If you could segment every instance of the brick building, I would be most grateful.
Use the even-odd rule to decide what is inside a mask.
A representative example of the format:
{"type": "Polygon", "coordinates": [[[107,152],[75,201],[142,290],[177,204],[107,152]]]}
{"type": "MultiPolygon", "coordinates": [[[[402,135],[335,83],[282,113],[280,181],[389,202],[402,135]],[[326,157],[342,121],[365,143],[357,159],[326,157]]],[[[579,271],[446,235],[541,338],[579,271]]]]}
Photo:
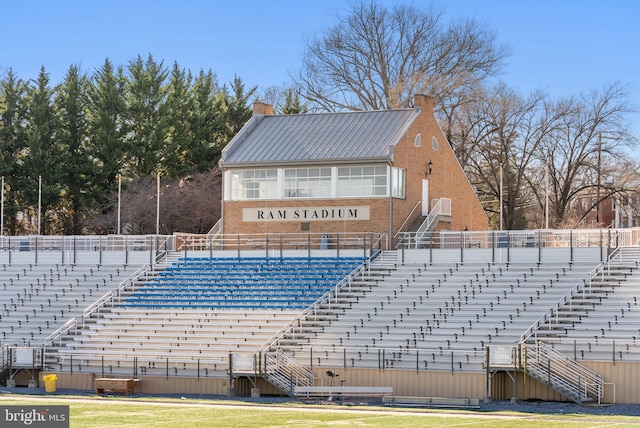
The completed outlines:
{"type": "Polygon", "coordinates": [[[581,227],[590,228],[630,228],[637,227],[640,223],[640,217],[635,207],[638,206],[637,201],[635,197],[622,194],[610,195],[603,197],[596,192],[586,191],[577,196],[577,212],[583,218],[581,227]]]}
{"type": "Polygon", "coordinates": [[[242,234],[375,232],[394,236],[411,228],[428,216],[438,220],[429,225],[431,230],[488,230],[487,217],[450,146],[433,115],[433,100],[425,95],[416,95],[413,109],[289,115],[273,115],[272,106],[255,102],[253,116],[223,151],[220,163],[223,174],[222,230],[223,234],[242,234]]]}

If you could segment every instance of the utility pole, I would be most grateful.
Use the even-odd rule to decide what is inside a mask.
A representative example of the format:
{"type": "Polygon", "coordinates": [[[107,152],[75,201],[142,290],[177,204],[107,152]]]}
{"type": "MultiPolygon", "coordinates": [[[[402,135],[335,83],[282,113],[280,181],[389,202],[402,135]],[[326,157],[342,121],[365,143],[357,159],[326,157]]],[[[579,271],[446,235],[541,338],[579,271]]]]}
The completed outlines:
{"type": "Polygon", "coordinates": [[[597,170],[597,181],[596,212],[596,223],[599,228],[600,226],[600,198],[601,176],[601,166],[602,138],[602,134],[598,134],[598,147],[597,170]]]}
{"type": "Polygon", "coordinates": [[[549,169],[550,169],[548,165],[546,166],[545,177],[545,227],[548,231],[549,227],[549,176],[550,174],[549,169]]]}
{"type": "Polygon", "coordinates": [[[500,210],[499,208],[500,216],[499,222],[500,224],[500,230],[503,230],[503,167],[501,164],[500,171],[500,175],[499,191],[500,193],[499,198],[500,210]]]}

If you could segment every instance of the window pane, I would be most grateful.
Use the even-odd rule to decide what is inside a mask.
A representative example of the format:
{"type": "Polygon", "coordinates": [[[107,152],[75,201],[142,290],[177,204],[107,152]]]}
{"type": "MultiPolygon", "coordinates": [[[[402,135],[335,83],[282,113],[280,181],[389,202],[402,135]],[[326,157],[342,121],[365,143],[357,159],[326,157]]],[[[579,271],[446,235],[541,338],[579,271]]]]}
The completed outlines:
{"type": "Polygon", "coordinates": [[[406,171],[403,169],[393,167],[392,170],[392,196],[396,198],[405,198],[406,194],[405,192],[406,186],[406,171]]]}
{"type": "Polygon", "coordinates": [[[285,175],[284,192],[285,198],[317,198],[321,197],[326,198],[331,196],[331,168],[297,168],[295,169],[289,169],[285,170],[285,175]]]}
{"type": "Polygon", "coordinates": [[[338,168],[338,186],[337,193],[338,197],[355,197],[378,196],[384,196],[388,194],[387,189],[387,170],[385,166],[355,166],[353,167],[344,167],[338,168]]]}
{"type": "Polygon", "coordinates": [[[277,197],[277,170],[273,169],[266,170],[248,170],[234,171],[231,175],[231,200],[257,199],[273,199],[277,197]]]}

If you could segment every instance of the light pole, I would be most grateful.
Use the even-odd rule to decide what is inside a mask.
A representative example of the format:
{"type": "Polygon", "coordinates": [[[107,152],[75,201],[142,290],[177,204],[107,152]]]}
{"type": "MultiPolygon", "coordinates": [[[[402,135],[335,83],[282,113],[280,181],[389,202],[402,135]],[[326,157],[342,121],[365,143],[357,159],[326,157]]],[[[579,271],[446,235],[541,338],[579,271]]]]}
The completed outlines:
{"type": "Polygon", "coordinates": [[[0,194],[0,236],[1,238],[4,234],[4,177],[3,175],[1,179],[0,194]]]}
{"type": "Polygon", "coordinates": [[[39,176],[38,183],[38,210],[37,223],[38,221],[37,228],[37,235],[41,235],[41,219],[42,197],[42,180],[41,176],[39,176]]]}
{"type": "Polygon", "coordinates": [[[602,134],[598,134],[598,147],[597,152],[598,150],[597,165],[597,180],[596,211],[596,223],[599,228],[600,226],[600,208],[599,210],[600,202],[600,197],[601,175],[601,160],[602,134]]]}
{"type": "Polygon", "coordinates": [[[549,167],[547,164],[545,171],[545,229],[549,230],[549,174],[549,167]]]}
{"type": "Polygon", "coordinates": [[[121,176],[118,176],[118,202],[117,223],[117,235],[121,235],[121,197],[122,183],[121,176]]]}
{"type": "Polygon", "coordinates": [[[500,211],[499,209],[500,215],[500,220],[499,218],[500,226],[500,230],[503,230],[503,167],[501,164],[500,171],[500,176],[499,191],[500,193],[499,197],[500,211]]]}

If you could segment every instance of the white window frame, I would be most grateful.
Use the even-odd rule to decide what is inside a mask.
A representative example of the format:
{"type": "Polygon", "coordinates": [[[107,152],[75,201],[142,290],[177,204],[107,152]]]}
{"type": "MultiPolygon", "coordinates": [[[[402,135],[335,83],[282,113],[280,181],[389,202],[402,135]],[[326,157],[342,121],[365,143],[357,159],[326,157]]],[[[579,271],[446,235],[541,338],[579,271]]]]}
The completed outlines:
{"type": "Polygon", "coordinates": [[[278,199],[279,195],[278,188],[278,171],[274,168],[265,168],[261,169],[246,169],[230,171],[229,178],[229,200],[253,200],[278,199]]]}
{"type": "Polygon", "coordinates": [[[384,197],[389,195],[389,189],[388,182],[389,180],[388,167],[379,165],[353,165],[337,167],[337,198],[384,197]]]}
{"type": "Polygon", "coordinates": [[[283,199],[318,198],[324,199],[331,198],[333,185],[332,176],[332,167],[310,167],[308,168],[286,168],[283,172],[283,199]]]}
{"type": "Polygon", "coordinates": [[[406,170],[378,164],[352,164],[348,165],[331,167],[322,166],[303,168],[278,168],[234,169],[225,171],[225,200],[230,201],[257,200],[323,199],[368,198],[388,197],[393,190],[394,197],[404,198],[406,190],[406,170]],[[329,182],[329,188],[319,195],[314,193],[313,180],[309,180],[302,173],[299,182],[303,184],[306,194],[291,194],[287,182],[291,177],[287,177],[287,171],[305,171],[315,170],[319,172],[317,176],[320,182],[329,182]],[[394,174],[401,178],[400,187],[394,188],[394,174]],[[250,186],[256,186],[255,193],[251,193],[250,186]]]}
{"type": "Polygon", "coordinates": [[[406,199],[406,170],[401,168],[395,167],[391,167],[391,193],[392,197],[400,199],[406,199]]]}

